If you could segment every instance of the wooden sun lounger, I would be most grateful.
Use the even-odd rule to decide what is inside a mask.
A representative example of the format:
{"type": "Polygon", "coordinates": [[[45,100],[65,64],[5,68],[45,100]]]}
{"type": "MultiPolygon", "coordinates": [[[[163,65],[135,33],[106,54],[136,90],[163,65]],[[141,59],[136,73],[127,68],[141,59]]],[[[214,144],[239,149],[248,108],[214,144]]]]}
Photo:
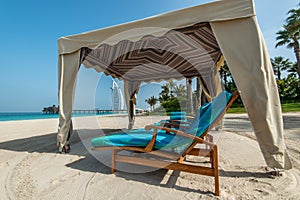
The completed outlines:
{"type": "Polygon", "coordinates": [[[152,167],[159,168],[164,168],[164,169],[181,171],[210,176],[214,177],[215,185],[215,195],[219,196],[220,192],[219,180],[218,159],[218,150],[217,145],[213,143],[209,140],[204,139],[204,138],[212,128],[216,126],[223,117],[228,109],[232,104],[239,96],[239,92],[235,92],[225,108],[217,118],[201,136],[199,137],[189,134],[181,130],[177,130],[166,127],[149,125],[144,128],[147,130],[153,129],[153,133],[151,141],[145,147],[119,146],[94,147],[93,150],[99,150],[112,149],[112,158],[111,171],[113,174],[116,170],[116,163],[120,162],[152,167]],[[156,140],[158,130],[164,130],[168,133],[179,135],[184,137],[192,139],[191,143],[186,150],[186,151],[181,154],[176,153],[167,151],[154,149],[154,145],[156,140]],[[189,163],[186,159],[186,155],[205,157],[209,158],[209,166],[205,165],[206,166],[197,165],[189,163]],[[118,153],[124,150],[143,153],[146,155],[151,155],[159,157],[159,159],[149,159],[145,156],[141,157],[134,154],[130,155],[122,155],[118,153]],[[196,147],[197,144],[203,144],[207,147],[203,148],[196,147]]]}

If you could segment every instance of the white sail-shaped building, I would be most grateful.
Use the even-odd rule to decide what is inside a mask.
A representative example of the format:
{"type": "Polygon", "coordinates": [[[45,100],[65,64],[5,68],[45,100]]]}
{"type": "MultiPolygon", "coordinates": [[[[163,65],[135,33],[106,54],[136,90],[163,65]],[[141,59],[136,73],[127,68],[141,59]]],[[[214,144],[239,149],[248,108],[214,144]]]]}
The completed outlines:
{"type": "Polygon", "coordinates": [[[112,89],[111,87],[112,93],[111,97],[112,99],[112,109],[113,111],[118,110],[124,110],[124,104],[123,95],[119,85],[118,84],[113,78],[112,81],[112,89]]]}

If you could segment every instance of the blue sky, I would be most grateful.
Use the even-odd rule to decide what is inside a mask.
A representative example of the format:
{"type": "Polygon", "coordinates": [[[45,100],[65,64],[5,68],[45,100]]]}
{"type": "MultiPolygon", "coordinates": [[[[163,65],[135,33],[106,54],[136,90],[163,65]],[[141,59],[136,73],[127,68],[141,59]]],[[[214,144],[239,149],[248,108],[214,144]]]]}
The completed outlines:
{"type": "MultiPolygon", "coordinates": [[[[172,10],[204,3],[210,1],[196,0],[129,0],[125,1],[121,0],[102,1],[96,0],[85,1],[69,0],[58,0],[44,1],[30,0],[24,1],[14,0],[6,1],[2,0],[0,8],[0,21],[1,29],[0,33],[1,43],[0,56],[1,60],[0,73],[0,112],[23,111],[40,111],[43,107],[57,104],[57,39],[62,36],[75,34],[143,18],[172,10]]],[[[281,27],[285,20],[287,11],[297,5],[297,1],[291,0],[255,0],[258,20],[265,38],[270,55],[272,57],[281,55],[295,61],[293,51],[282,47],[276,49],[274,48],[276,33],[281,27]]],[[[94,97],[91,101],[86,99],[87,96],[80,95],[90,84],[83,80],[89,79],[94,81],[94,88],[97,88],[99,83],[99,75],[90,70],[83,69],[79,74],[78,91],[75,102],[75,107],[80,108],[86,105],[94,105],[98,107],[101,105],[95,105],[95,96],[103,93],[105,97],[107,91],[94,91],[94,97]]],[[[143,86],[140,95],[145,96],[157,95],[147,86],[143,86]]],[[[159,88],[159,84],[154,84],[153,88],[159,88]]],[[[107,80],[105,85],[109,86],[109,80],[107,80]]],[[[138,102],[145,102],[142,98],[138,102]]],[[[100,80],[105,82],[103,76],[100,80]]],[[[104,99],[101,104],[105,104],[104,99]]]]}

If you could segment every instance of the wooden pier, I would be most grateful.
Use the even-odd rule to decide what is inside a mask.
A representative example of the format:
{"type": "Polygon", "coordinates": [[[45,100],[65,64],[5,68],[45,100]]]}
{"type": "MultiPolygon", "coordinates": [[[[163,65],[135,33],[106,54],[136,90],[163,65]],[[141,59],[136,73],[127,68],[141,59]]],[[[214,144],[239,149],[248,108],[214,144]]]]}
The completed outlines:
{"type": "Polygon", "coordinates": [[[74,110],[72,111],[74,115],[75,114],[80,114],[78,113],[83,114],[85,113],[90,114],[112,114],[127,113],[127,110],[106,110],[97,109],[93,110],[74,110]]]}

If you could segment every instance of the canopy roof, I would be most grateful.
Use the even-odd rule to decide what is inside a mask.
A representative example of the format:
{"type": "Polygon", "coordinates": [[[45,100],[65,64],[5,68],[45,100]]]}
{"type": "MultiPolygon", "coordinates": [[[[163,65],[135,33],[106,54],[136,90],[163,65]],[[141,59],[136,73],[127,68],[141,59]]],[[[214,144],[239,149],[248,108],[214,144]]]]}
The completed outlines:
{"type": "Polygon", "coordinates": [[[168,31],[164,35],[157,37],[151,35],[147,35],[136,41],[123,40],[114,45],[108,45],[105,43],[93,49],[87,48],[84,49],[84,66],[94,67],[98,72],[102,71],[106,74],[121,79],[140,81],[156,81],[165,80],[171,78],[180,78],[184,77],[189,78],[208,74],[215,70],[216,63],[220,60],[222,54],[209,23],[200,23],[187,27],[168,31]]]}
{"type": "Polygon", "coordinates": [[[129,123],[134,122],[132,112],[135,102],[135,96],[142,81],[146,82],[171,79],[188,78],[201,76],[206,89],[213,98],[220,90],[219,80],[217,69],[222,63],[224,57],[239,89],[267,164],[271,167],[286,168],[291,167],[285,148],[283,137],[283,127],[279,97],[269,56],[255,16],[253,0],[221,0],[172,12],[120,25],[66,37],[59,38],[59,86],[60,120],[58,135],[58,144],[60,148],[67,143],[71,122],[73,100],[78,70],[81,64],[125,81],[125,94],[127,106],[129,110],[129,123]]]}

